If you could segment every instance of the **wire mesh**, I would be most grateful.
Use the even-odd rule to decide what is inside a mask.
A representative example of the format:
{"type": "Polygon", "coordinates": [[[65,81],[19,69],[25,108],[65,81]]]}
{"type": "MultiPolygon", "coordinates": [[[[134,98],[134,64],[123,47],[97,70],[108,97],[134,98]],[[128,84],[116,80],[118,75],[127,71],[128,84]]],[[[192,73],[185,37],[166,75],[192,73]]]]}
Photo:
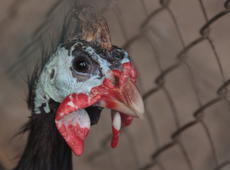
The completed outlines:
{"type": "MultiPolygon", "coordinates": [[[[160,131],[157,127],[154,113],[146,107],[146,119],[152,135],[150,139],[153,140],[153,145],[150,149],[154,150],[150,156],[150,160],[146,163],[141,162],[140,158],[141,152],[137,149],[138,145],[133,141],[134,135],[124,128],[122,132],[129,144],[129,150],[134,160],[136,169],[141,170],[153,169],[157,168],[161,170],[169,169],[165,165],[163,155],[167,154],[171,149],[176,149],[183,157],[179,162],[186,165],[186,169],[191,170],[195,169],[193,156],[189,151],[186,144],[184,134],[188,133],[192,128],[199,126],[206,135],[207,143],[211,150],[212,170],[222,170],[230,167],[230,159],[221,160],[218,156],[215,141],[210,129],[210,125],[205,120],[210,114],[209,110],[222,102],[226,103],[228,107],[228,115],[230,107],[228,96],[228,87],[230,83],[230,79],[225,75],[225,71],[223,67],[222,59],[216,48],[215,43],[211,36],[212,33],[215,29],[215,25],[220,25],[219,21],[226,17],[230,11],[230,0],[222,2],[223,9],[215,14],[211,17],[209,17],[203,0],[193,0],[198,2],[197,8],[202,12],[205,23],[200,27],[198,36],[188,43],[185,42],[178,19],[171,5],[175,0],[161,0],[157,1],[159,7],[149,12],[148,11],[148,4],[143,0],[139,0],[139,9],[144,16],[136,34],[129,36],[124,19],[121,15],[122,11],[120,4],[118,2],[113,8],[113,12],[117,20],[118,25],[125,43],[121,46],[129,51],[134,47],[136,42],[143,41],[149,45],[157,67],[159,74],[155,77],[155,81],[152,87],[143,94],[143,98],[147,105],[150,105],[147,101],[161,92],[165,98],[164,102],[170,107],[169,113],[176,128],[170,134],[170,140],[164,144],[161,143],[160,136],[160,131]],[[205,42],[208,44],[214,57],[215,62],[219,73],[221,82],[219,86],[216,90],[216,96],[209,99],[203,103],[199,93],[200,90],[197,84],[196,75],[192,68],[188,59],[192,56],[188,53],[205,42]],[[151,24],[163,13],[167,13],[174,27],[177,38],[177,42],[181,47],[174,56],[175,60],[165,67],[162,62],[158,47],[156,46],[151,37],[153,35],[157,33],[151,24]],[[186,123],[182,123],[177,105],[175,103],[176,98],[169,90],[170,84],[167,79],[182,67],[186,68],[191,90],[195,97],[197,107],[189,111],[193,118],[186,123]]],[[[19,59],[6,70],[6,74],[13,77],[18,71],[22,69],[25,63],[29,60],[29,55],[39,48],[34,44],[39,44],[42,38],[42,34],[47,31],[47,24],[52,20],[53,14],[63,3],[63,1],[56,1],[47,11],[46,18],[36,29],[32,35],[32,41],[19,53],[19,59]]],[[[97,159],[110,152],[109,144],[111,135],[109,135],[100,141],[100,147],[96,149],[87,156],[87,162],[93,163],[97,159]]],[[[8,20],[13,20],[16,16],[18,9],[27,0],[16,1],[10,9],[7,17],[0,22],[1,32],[9,26],[8,20]],[[17,5],[19,2],[20,6],[17,5]]],[[[107,9],[103,8],[103,13],[106,13],[107,9]]]]}
{"type": "MultiPolygon", "coordinates": [[[[166,12],[170,15],[171,19],[174,24],[180,42],[183,48],[179,51],[176,57],[179,60],[162,70],[161,64],[158,58],[156,58],[160,73],[155,80],[155,86],[151,89],[146,92],[143,96],[144,100],[146,100],[152,95],[156,93],[161,90],[163,91],[169,103],[171,108],[171,112],[173,115],[176,126],[176,130],[172,133],[171,137],[171,141],[166,144],[162,146],[157,145],[157,150],[152,153],[151,157],[151,161],[143,166],[136,169],[142,170],[146,170],[151,168],[157,166],[162,170],[165,170],[164,164],[161,160],[161,155],[168,151],[173,147],[177,146],[183,155],[185,161],[189,170],[194,170],[191,158],[185,148],[181,138],[182,134],[184,133],[198,124],[200,124],[205,132],[211,148],[213,157],[214,165],[213,169],[224,169],[225,167],[229,167],[229,160],[222,162],[219,161],[210,131],[208,126],[203,119],[206,115],[205,110],[215,105],[219,102],[223,100],[229,105],[229,101],[226,96],[227,96],[227,88],[230,81],[224,75],[224,71],[221,63],[221,59],[217,52],[213,41],[210,37],[211,32],[211,28],[216,22],[224,17],[229,13],[229,0],[225,1],[223,5],[225,9],[224,9],[212,17],[208,18],[206,10],[204,4],[202,0],[198,0],[200,4],[201,9],[205,19],[205,23],[200,29],[200,36],[195,39],[186,45],[183,39],[177,19],[173,11],[170,7],[171,0],[159,0],[160,7],[149,14],[146,13],[146,17],[141,24],[138,33],[129,39],[128,38],[122,48],[128,49],[137,41],[143,38],[149,39],[148,38],[145,33],[152,27],[148,27],[149,23],[153,22],[154,18],[162,12],[166,12]],[[203,104],[202,105],[198,94],[197,93],[197,88],[194,82],[194,76],[189,65],[186,60],[189,57],[188,54],[189,51],[196,46],[200,45],[203,41],[207,41],[209,44],[215,57],[216,62],[218,66],[220,74],[222,78],[222,83],[219,89],[216,90],[217,95],[216,97],[203,104]],[[179,120],[177,110],[174,103],[173,98],[170,94],[165,85],[167,83],[166,78],[182,65],[185,65],[189,71],[189,77],[192,83],[193,90],[196,96],[199,107],[193,112],[194,120],[191,121],[185,124],[181,125],[179,120]]],[[[90,161],[97,157],[101,154],[106,154],[106,149],[110,140],[107,136],[102,143],[101,148],[96,152],[89,156],[90,161]]],[[[151,128],[154,140],[158,140],[157,133],[154,124],[151,120],[149,111],[147,111],[146,115],[151,128]]],[[[151,43],[151,40],[147,40],[151,44],[153,51],[155,57],[158,57],[155,47],[151,43]]],[[[120,28],[123,25],[121,16],[120,18],[118,13],[116,14],[119,19],[120,28]]],[[[141,2],[145,11],[146,11],[146,5],[144,1],[141,2]]],[[[125,31],[123,31],[123,36],[127,38],[125,31]]],[[[135,152],[135,149],[132,151],[135,152]]]]}

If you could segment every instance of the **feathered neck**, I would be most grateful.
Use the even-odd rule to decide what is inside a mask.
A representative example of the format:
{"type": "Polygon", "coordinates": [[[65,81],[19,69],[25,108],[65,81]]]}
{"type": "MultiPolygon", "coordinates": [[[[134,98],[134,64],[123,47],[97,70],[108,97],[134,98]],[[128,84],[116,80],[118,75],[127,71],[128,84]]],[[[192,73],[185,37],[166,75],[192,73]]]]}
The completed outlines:
{"type": "Polygon", "coordinates": [[[55,114],[59,104],[53,101],[50,101],[50,108],[52,108],[50,113],[32,114],[28,123],[24,127],[23,131],[29,131],[29,134],[26,146],[23,154],[20,159],[18,164],[14,170],[72,170],[72,156],[70,148],[67,145],[65,141],[61,136],[56,128],[55,123],[55,114]]]}

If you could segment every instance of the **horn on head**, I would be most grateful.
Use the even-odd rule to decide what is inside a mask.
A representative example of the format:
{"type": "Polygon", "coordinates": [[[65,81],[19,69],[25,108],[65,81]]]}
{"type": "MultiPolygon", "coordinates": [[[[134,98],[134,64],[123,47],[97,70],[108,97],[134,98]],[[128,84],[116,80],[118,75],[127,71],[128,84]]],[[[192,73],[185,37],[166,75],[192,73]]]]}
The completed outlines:
{"type": "Polygon", "coordinates": [[[79,38],[79,39],[94,43],[100,45],[101,47],[106,49],[109,50],[113,47],[112,46],[109,29],[108,25],[105,19],[101,16],[100,16],[96,13],[94,8],[90,6],[81,6],[74,10],[74,14],[73,12],[74,18],[78,21],[74,22],[76,23],[76,25],[74,29],[75,34],[75,38],[79,38]]]}

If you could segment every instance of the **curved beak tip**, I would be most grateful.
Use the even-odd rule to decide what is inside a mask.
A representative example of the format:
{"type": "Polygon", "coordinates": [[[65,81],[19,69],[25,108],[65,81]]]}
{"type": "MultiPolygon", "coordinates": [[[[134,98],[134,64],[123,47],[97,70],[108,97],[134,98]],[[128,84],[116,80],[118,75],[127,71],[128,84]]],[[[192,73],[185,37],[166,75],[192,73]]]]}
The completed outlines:
{"type": "Polygon", "coordinates": [[[128,115],[139,118],[143,118],[144,110],[144,103],[142,98],[137,88],[132,81],[128,81],[121,87],[120,88],[113,91],[109,94],[103,97],[102,101],[98,102],[99,106],[104,107],[121,112],[128,115]]]}

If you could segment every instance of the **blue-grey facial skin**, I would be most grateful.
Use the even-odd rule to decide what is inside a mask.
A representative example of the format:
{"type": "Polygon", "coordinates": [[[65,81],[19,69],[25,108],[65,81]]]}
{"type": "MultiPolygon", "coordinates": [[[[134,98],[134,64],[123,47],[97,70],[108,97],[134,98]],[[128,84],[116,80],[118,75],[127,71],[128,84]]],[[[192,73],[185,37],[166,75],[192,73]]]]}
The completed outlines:
{"type": "Polygon", "coordinates": [[[49,104],[49,100],[51,99],[59,103],[63,101],[66,96],[73,93],[80,93],[89,94],[92,88],[101,85],[104,79],[111,76],[110,74],[111,70],[117,69],[118,70],[122,69],[122,63],[130,62],[129,57],[127,52],[117,47],[113,47],[110,51],[106,51],[98,46],[93,46],[92,44],[82,41],[77,41],[68,48],[64,45],[57,48],[56,52],[51,56],[49,60],[44,67],[39,78],[36,88],[34,104],[34,112],[38,114],[41,113],[41,107],[46,113],[50,112],[49,104]],[[89,72],[81,73],[74,69],[73,64],[74,60],[82,54],[86,55],[86,56],[92,61],[89,72]]]}

